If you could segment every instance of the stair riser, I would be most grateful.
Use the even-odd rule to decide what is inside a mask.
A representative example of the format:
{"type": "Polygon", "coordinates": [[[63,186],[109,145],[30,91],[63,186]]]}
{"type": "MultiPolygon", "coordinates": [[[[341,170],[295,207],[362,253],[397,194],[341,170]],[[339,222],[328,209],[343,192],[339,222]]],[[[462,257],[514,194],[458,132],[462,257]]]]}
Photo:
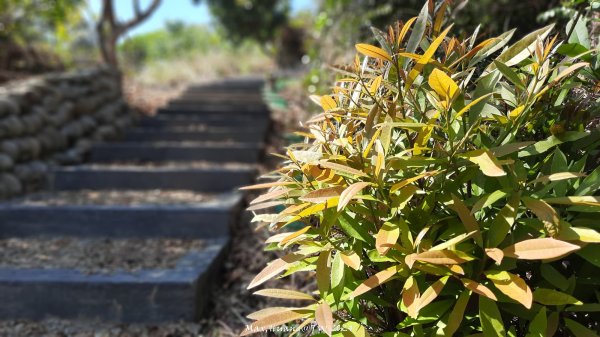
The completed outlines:
{"type": "Polygon", "coordinates": [[[229,226],[235,220],[239,205],[228,208],[220,207],[211,207],[195,208],[164,206],[125,207],[109,206],[58,206],[50,208],[41,206],[8,207],[0,207],[0,216],[3,220],[0,224],[0,237],[4,237],[61,236],[94,237],[137,238],[158,238],[162,237],[185,238],[215,238],[228,236],[229,226]]]}
{"type": "Polygon", "coordinates": [[[146,162],[192,161],[227,162],[254,163],[259,161],[262,151],[259,147],[248,148],[208,147],[179,147],[175,146],[169,147],[160,147],[154,146],[150,143],[142,143],[148,146],[138,146],[114,145],[108,144],[95,146],[90,153],[90,160],[93,162],[103,162],[103,163],[131,161],[146,162]]]}
{"type": "Polygon", "coordinates": [[[154,131],[134,130],[129,132],[124,136],[124,140],[129,141],[224,141],[245,142],[256,143],[261,142],[266,139],[264,133],[242,131],[238,132],[223,133],[211,132],[162,131],[158,130],[154,131]]]}
{"type": "Polygon", "coordinates": [[[210,170],[196,169],[176,170],[154,169],[150,168],[146,170],[86,169],[75,169],[59,169],[54,172],[52,180],[52,187],[56,190],[77,190],[81,189],[94,190],[122,189],[131,190],[150,190],[154,189],[189,190],[208,192],[222,192],[251,184],[256,174],[256,170],[210,170]]]}
{"type": "Polygon", "coordinates": [[[0,297],[3,303],[0,307],[0,319],[24,319],[39,320],[50,317],[70,319],[98,320],[125,323],[152,323],[168,321],[197,321],[207,308],[211,292],[217,281],[217,276],[227,251],[225,241],[221,240],[208,246],[206,250],[189,254],[176,268],[167,270],[143,270],[130,275],[122,272],[106,275],[85,275],[75,270],[63,269],[0,269],[0,297]]]}

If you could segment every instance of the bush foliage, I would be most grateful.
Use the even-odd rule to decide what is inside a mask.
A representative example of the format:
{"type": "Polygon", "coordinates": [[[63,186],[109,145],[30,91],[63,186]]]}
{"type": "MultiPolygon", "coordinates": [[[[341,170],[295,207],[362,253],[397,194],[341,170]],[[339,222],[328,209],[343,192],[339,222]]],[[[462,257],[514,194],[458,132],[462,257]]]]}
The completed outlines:
{"type": "Polygon", "coordinates": [[[327,336],[549,336],[558,335],[595,336],[598,328],[600,252],[598,226],[600,170],[587,153],[598,145],[598,132],[587,131],[585,118],[565,118],[559,108],[584,79],[590,64],[583,61],[591,52],[567,56],[550,26],[534,31],[508,47],[513,31],[479,42],[477,32],[463,41],[451,35],[452,26],[445,26],[444,9],[435,12],[426,5],[418,16],[385,31],[373,30],[381,46],[356,44],[358,54],[354,64],[337,69],[342,74],[331,94],[313,98],[325,111],[306,122],[305,142],[289,146],[283,165],[268,176],[277,180],[248,188],[269,190],[252,202],[248,210],[259,211],[282,205],[286,208],[278,213],[256,214],[255,219],[280,232],[267,239],[268,249],[285,251],[285,255],[269,264],[248,286],[253,289],[275,276],[310,271],[316,276],[316,290],[311,294],[285,289],[261,289],[255,294],[306,302],[306,306],[268,308],[248,316],[256,321],[244,334],[292,322],[300,322],[295,331],[315,321],[327,336]]]}

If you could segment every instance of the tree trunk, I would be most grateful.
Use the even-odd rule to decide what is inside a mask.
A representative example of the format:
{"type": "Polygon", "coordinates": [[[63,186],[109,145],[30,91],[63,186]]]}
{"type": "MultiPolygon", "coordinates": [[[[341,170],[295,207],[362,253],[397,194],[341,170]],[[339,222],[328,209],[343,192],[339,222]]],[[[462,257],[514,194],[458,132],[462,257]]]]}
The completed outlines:
{"type": "Polygon", "coordinates": [[[162,0],[154,0],[145,11],[140,10],[139,0],[133,0],[133,4],[135,16],[131,20],[124,22],[118,22],[115,18],[113,0],[102,0],[102,11],[96,27],[101,55],[104,62],[105,63],[114,67],[118,67],[117,43],[119,38],[126,32],[139,24],[151,16],[153,12],[157,9],[162,0]]]}

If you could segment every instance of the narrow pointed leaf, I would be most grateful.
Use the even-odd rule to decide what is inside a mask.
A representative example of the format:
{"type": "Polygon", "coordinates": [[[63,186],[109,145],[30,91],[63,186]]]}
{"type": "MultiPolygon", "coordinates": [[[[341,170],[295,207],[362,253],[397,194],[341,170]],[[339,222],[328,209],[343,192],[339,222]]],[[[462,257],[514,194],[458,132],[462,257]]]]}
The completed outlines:
{"type": "Polygon", "coordinates": [[[513,257],[518,259],[531,260],[553,259],[564,256],[581,248],[576,245],[563,241],[550,238],[538,238],[536,239],[531,239],[522,241],[503,249],[504,255],[508,257],[513,257]]]}

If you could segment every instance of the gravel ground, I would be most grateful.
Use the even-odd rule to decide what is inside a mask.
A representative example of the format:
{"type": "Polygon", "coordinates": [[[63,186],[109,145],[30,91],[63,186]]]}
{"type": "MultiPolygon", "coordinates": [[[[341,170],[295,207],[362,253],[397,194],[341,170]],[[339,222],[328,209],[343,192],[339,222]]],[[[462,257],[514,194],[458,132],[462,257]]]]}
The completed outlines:
{"type": "Polygon", "coordinates": [[[31,205],[56,206],[67,205],[118,205],[122,206],[145,205],[195,205],[217,199],[215,194],[200,193],[186,190],[147,190],[143,191],[133,190],[80,190],[78,191],[66,191],[44,192],[33,194],[14,201],[17,203],[31,205]]]}
{"type": "Polygon", "coordinates": [[[52,238],[36,237],[23,239],[19,238],[4,239],[0,240],[0,267],[33,268],[41,268],[45,269],[62,268],[77,269],[87,274],[110,273],[118,270],[133,271],[144,269],[167,269],[174,268],[182,257],[190,251],[203,249],[203,240],[163,239],[122,239],[100,238],[86,239],[66,237],[52,238]]]}
{"type": "Polygon", "coordinates": [[[195,337],[202,336],[200,333],[201,329],[200,325],[195,323],[186,323],[182,322],[178,323],[152,324],[134,324],[130,325],[116,324],[110,324],[95,322],[78,322],[55,319],[48,319],[40,322],[34,322],[21,320],[13,321],[0,321],[0,337],[195,337]]]}

